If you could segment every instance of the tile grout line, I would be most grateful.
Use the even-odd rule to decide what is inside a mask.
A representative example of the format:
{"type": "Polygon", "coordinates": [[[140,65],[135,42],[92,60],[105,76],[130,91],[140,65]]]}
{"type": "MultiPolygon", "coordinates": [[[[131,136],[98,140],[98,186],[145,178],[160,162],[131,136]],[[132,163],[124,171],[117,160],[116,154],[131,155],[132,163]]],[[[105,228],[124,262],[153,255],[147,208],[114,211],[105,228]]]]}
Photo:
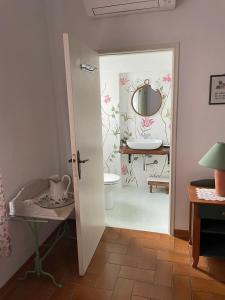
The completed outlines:
{"type": "Polygon", "coordinates": [[[131,293],[130,300],[132,300],[134,287],[135,283],[135,280],[133,280],[133,284],[131,293]]]}
{"type": "Polygon", "coordinates": [[[121,268],[121,266],[119,266],[119,270],[117,276],[117,277],[113,286],[113,288],[111,298],[112,300],[113,294],[114,294],[116,285],[120,277],[119,276],[121,268]]]}

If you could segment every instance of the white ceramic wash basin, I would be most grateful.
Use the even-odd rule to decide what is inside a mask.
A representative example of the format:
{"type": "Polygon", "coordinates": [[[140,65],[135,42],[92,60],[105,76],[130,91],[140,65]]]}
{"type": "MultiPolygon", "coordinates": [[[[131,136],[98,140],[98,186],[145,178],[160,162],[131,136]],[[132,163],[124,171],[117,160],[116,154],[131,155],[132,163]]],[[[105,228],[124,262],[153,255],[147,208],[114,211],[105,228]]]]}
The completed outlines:
{"type": "Polygon", "coordinates": [[[134,149],[143,149],[147,150],[154,149],[158,149],[162,144],[162,140],[158,139],[139,139],[135,139],[131,138],[127,140],[127,144],[129,148],[134,149]]]}

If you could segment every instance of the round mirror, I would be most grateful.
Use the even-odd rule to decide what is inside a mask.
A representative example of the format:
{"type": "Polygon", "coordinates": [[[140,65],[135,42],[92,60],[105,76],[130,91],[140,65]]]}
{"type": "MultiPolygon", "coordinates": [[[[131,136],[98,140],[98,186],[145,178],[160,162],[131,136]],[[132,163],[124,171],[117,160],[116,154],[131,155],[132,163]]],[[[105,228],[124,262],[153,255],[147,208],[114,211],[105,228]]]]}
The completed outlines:
{"type": "Polygon", "coordinates": [[[162,99],[161,94],[159,90],[153,90],[149,84],[149,80],[145,80],[144,85],[136,89],[136,90],[133,94],[131,102],[133,108],[135,112],[142,116],[149,116],[153,115],[157,112],[158,112],[160,108],[162,103],[162,99]]]}

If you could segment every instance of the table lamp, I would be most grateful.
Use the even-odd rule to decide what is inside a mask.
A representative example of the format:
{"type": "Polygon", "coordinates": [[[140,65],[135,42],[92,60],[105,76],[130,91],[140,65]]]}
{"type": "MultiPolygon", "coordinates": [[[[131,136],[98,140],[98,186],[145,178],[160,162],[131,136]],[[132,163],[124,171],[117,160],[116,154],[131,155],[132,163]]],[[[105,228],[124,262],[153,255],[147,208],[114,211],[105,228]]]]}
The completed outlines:
{"type": "Polygon", "coordinates": [[[215,190],[217,195],[220,196],[225,196],[225,143],[221,142],[217,142],[216,144],[211,147],[207,153],[203,156],[199,162],[200,165],[210,168],[214,169],[215,181],[215,190]]]}

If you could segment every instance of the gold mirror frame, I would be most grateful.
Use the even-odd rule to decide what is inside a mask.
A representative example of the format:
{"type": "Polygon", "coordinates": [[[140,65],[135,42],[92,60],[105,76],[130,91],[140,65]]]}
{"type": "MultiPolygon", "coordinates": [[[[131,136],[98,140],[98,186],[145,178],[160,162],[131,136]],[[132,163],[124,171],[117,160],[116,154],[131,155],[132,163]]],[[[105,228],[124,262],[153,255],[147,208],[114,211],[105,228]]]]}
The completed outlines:
{"type": "Polygon", "coordinates": [[[131,100],[131,105],[134,111],[139,115],[143,117],[149,117],[156,114],[160,109],[162,105],[162,97],[161,93],[159,89],[153,91],[160,93],[159,94],[160,97],[161,103],[158,110],[154,113],[149,115],[144,115],[138,112],[134,107],[133,100],[134,100],[134,96],[136,93],[137,92],[142,89],[142,88],[146,86],[150,86],[152,90],[153,90],[149,82],[149,79],[145,79],[144,81],[144,85],[141,86],[136,89],[133,93],[131,100]]]}

